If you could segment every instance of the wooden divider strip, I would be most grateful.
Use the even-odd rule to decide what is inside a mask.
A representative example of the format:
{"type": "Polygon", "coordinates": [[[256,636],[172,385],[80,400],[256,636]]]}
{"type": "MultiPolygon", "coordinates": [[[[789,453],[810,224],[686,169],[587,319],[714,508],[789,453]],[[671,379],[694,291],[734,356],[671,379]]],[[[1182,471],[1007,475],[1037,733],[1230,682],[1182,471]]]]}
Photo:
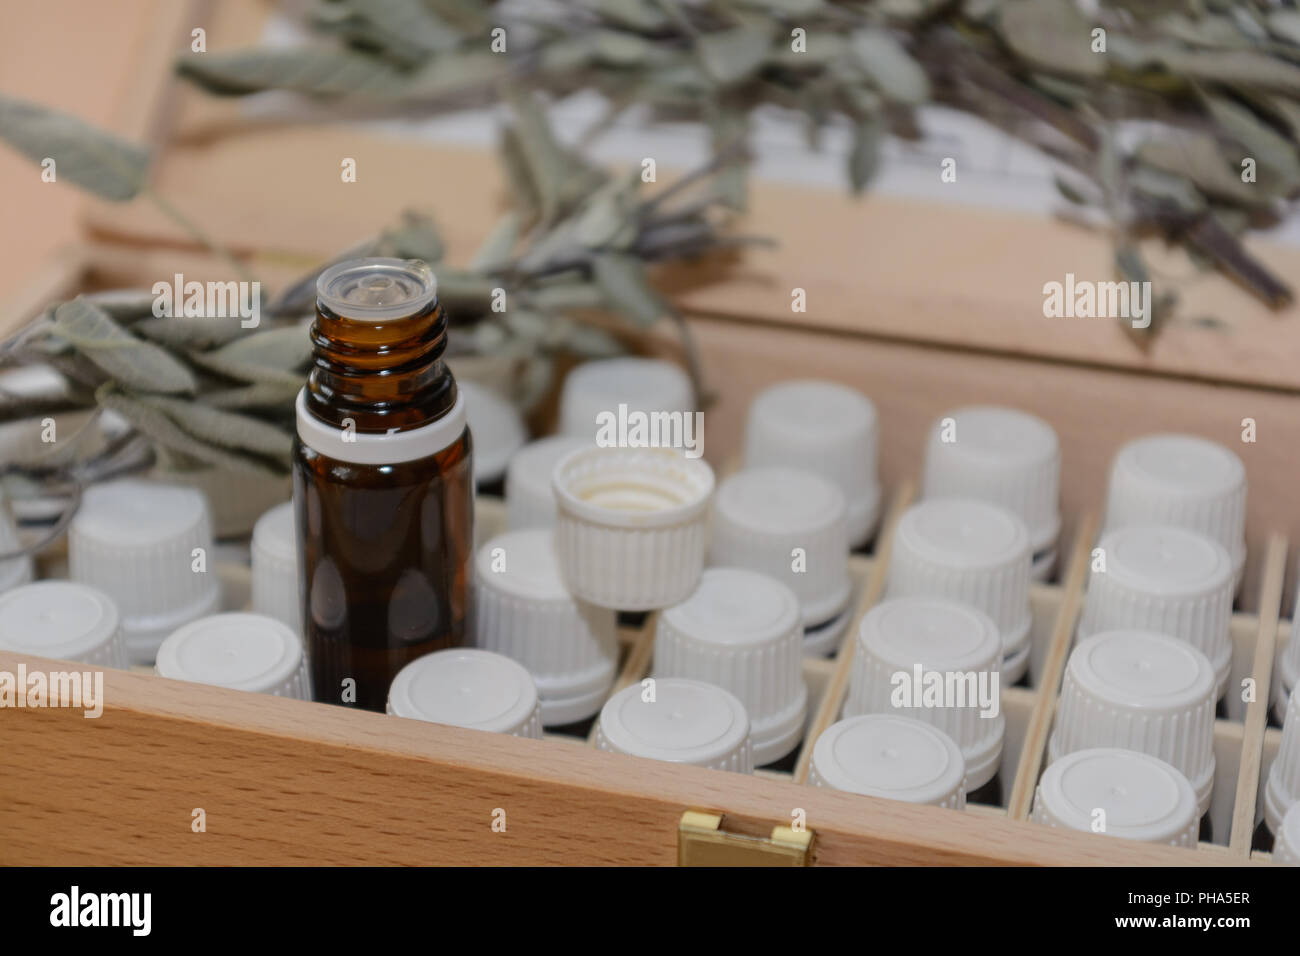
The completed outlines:
{"type": "Polygon", "coordinates": [[[1047,656],[1035,689],[1037,697],[1020,755],[1007,811],[1011,819],[1027,821],[1055,710],[1060,681],[1072,641],[1076,621],[1082,605],[1084,586],[1090,562],[1091,550],[1095,535],[1096,518],[1088,513],[1079,524],[1061,594],[1047,656]]]}
{"type": "MultiPolygon", "coordinates": [[[[1283,590],[1288,543],[1284,535],[1275,532],[1269,537],[1260,589],[1256,648],[1251,673],[1254,683],[1255,699],[1247,705],[1229,848],[1235,857],[1249,858],[1253,833],[1265,730],[1271,697],[1270,688],[1283,590]]],[[[1241,692],[1230,687],[1228,693],[1241,692]]]]}
{"type": "Polygon", "coordinates": [[[835,721],[847,691],[855,648],[858,625],[862,617],[880,598],[884,590],[895,528],[903,513],[911,503],[915,492],[914,483],[909,481],[900,485],[890,505],[880,532],[871,569],[864,584],[852,617],[841,642],[840,650],[835,660],[835,671],[826,689],[812,726],[806,736],[794,772],[794,782],[804,784],[807,779],[814,745],[819,736],[835,721]]]}

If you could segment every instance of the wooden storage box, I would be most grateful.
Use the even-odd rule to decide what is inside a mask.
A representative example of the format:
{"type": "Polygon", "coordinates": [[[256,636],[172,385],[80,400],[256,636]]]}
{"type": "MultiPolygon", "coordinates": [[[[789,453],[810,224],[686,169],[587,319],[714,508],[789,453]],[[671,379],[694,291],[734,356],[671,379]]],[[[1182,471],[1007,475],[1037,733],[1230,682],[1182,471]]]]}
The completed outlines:
{"type": "MultiPolygon", "coordinates": [[[[524,740],[109,670],[104,717],[87,721],[74,709],[5,712],[0,734],[12,771],[0,778],[0,863],[669,864],[733,850],[752,861],[834,864],[1222,864],[1266,861],[1249,849],[1262,783],[1281,736],[1266,720],[1275,651],[1290,636],[1285,611],[1287,538],[1300,535],[1300,498],[1293,491],[1300,437],[1300,330],[1295,309],[1273,316],[1214,277],[1197,279],[1182,315],[1230,314],[1230,332],[1176,324],[1142,352],[1112,323],[1041,318],[1041,283],[1069,272],[1107,271],[1106,240],[1034,217],[873,197],[860,204],[814,190],[760,186],[745,230],[781,237],[782,245],[741,257],[721,284],[688,267],[663,277],[689,318],[716,401],[708,411],[705,452],[716,468],[735,458],[746,406],[760,388],[787,377],[816,376],[851,384],[873,397],[882,419],[881,470],[890,508],[872,554],[853,558],[858,604],[839,656],[803,665],[810,692],[809,740],[834,719],[845,694],[857,619],[881,595],[893,522],[911,498],[927,427],[943,410],[974,401],[1016,405],[1049,420],[1062,439],[1064,536],[1057,582],[1035,587],[1031,686],[1005,689],[1004,805],[952,812],[806,787],[807,747],[792,774],[734,775],[604,754],[575,739],[524,740]],[[1076,618],[1109,463],[1119,444],[1161,429],[1193,432],[1234,447],[1246,462],[1249,484],[1247,573],[1233,627],[1232,688],[1253,677],[1257,700],[1245,706],[1230,688],[1228,717],[1215,725],[1214,841],[1193,852],[1055,830],[1026,822],[1076,618]],[[766,839],[801,811],[813,838],[766,839]],[[809,313],[791,314],[790,290],[809,290],[809,313]],[[1258,442],[1240,443],[1245,418],[1255,421],[1258,442]],[[190,830],[196,808],[206,811],[206,833],[190,830]]],[[[164,55],[148,60],[124,104],[118,131],[162,145],[152,184],[255,266],[260,279],[277,282],[391,223],[411,198],[411,183],[425,182],[454,263],[469,258],[498,211],[499,181],[481,151],[432,147],[333,127],[269,128],[239,121],[232,108],[169,82],[164,55]],[[337,184],[338,156],[356,156],[364,174],[354,190],[337,184]]],[[[148,207],[88,204],[85,224],[94,241],[51,263],[3,314],[3,327],[30,318],[49,302],[88,289],[152,282],[180,270],[193,279],[224,277],[225,268],[148,207]]],[[[153,50],[179,51],[195,24],[206,26],[210,49],[252,41],[269,7],[258,0],[218,4],[158,4],[151,21],[153,50]]],[[[653,618],[641,629],[625,632],[621,684],[641,678],[650,660],[653,618]]],[[[1300,274],[1296,251],[1260,246],[1256,251],[1284,276],[1300,274]]],[[[645,351],[681,356],[674,336],[655,332],[637,344],[645,351]]],[[[479,508],[481,532],[501,523],[500,505],[484,499],[479,508]]],[[[240,572],[227,568],[227,600],[240,603],[240,572]]],[[[0,669],[51,665],[0,653],[0,669]]]]}

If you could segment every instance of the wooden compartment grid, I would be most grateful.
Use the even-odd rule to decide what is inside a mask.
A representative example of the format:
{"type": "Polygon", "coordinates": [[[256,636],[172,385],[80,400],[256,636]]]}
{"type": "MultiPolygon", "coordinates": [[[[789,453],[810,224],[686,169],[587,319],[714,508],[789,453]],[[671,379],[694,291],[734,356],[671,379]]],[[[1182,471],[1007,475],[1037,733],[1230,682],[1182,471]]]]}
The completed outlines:
{"type": "MultiPolygon", "coordinates": [[[[1226,716],[1215,721],[1214,740],[1216,767],[1210,810],[1212,841],[1199,843],[1198,851],[1266,862],[1270,854],[1250,850],[1263,785],[1280,742],[1281,730],[1267,725],[1270,702],[1269,687],[1276,650],[1289,634],[1289,622],[1279,621],[1287,548],[1286,538],[1275,534],[1269,539],[1258,614],[1235,612],[1231,618],[1232,662],[1225,698],[1226,716]],[[1245,680],[1254,680],[1255,699],[1248,704],[1241,700],[1245,680]]],[[[1032,584],[1030,597],[1033,619],[1028,685],[1002,687],[1002,709],[1008,723],[1000,773],[1004,785],[1003,806],[968,804],[967,813],[980,816],[1004,816],[1028,822],[1037,781],[1046,764],[1046,748],[1055,715],[1058,693],[1081,609],[1097,524],[1090,514],[1082,519],[1053,582],[1032,584]]],[[[806,784],[814,741],[839,717],[849,688],[859,623],[868,610],[884,597],[893,532],[899,518],[914,499],[914,483],[908,483],[895,491],[870,554],[850,556],[855,604],[839,647],[833,657],[804,657],[803,674],[809,693],[809,715],[793,771],[757,768],[755,776],[806,784]]],[[[638,627],[619,627],[623,662],[610,694],[650,676],[656,620],[653,612],[638,627]]],[[[481,542],[506,529],[504,507],[498,499],[479,498],[476,537],[481,542]]],[[[594,746],[595,726],[585,739],[549,732],[544,738],[559,744],[594,746]]]]}

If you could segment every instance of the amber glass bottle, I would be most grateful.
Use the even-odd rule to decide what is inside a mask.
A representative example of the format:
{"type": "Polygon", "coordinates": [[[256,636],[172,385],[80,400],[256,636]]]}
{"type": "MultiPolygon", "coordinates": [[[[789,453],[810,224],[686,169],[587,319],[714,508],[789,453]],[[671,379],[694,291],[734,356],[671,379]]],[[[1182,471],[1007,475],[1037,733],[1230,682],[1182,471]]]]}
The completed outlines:
{"type": "Polygon", "coordinates": [[[464,643],[473,530],[473,486],[470,436],[455,382],[441,358],[446,345],[447,320],[437,301],[435,279],[425,263],[392,259],[356,259],[330,267],[318,279],[317,317],[311,329],[315,363],[297,402],[297,438],[294,449],[294,498],[299,541],[299,584],[314,699],[383,711],[393,676],[415,657],[464,643]]]}

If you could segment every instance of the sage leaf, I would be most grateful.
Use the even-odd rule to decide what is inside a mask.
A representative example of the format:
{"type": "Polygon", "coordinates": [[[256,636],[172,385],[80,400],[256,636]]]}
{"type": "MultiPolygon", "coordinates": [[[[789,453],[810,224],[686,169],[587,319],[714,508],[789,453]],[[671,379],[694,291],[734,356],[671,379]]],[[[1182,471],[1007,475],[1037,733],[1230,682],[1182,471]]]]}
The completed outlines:
{"type": "Polygon", "coordinates": [[[772,34],[770,28],[754,24],[746,24],[735,28],[701,34],[697,39],[695,48],[708,75],[721,85],[732,85],[753,75],[764,62],[772,45],[772,34]]]}
{"type": "Polygon", "coordinates": [[[294,383],[301,385],[304,378],[302,371],[310,359],[312,349],[308,327],[300,325],[292,326],[247,334],[214,351],[190,351],[190,360],[208,370],[238,381],[287,385],[294,383]]]}
{"type": "Polygon", "coordinates": [[[97,394],[98,403],[101,407],[118,413],[138,431],[157,444],[179,454],[206,464],[241,472],[279,477],[281,473],[269,463],[249,455],[214,445],[192,436],[178,425],[164,412],[135,397],[113,389],[101,389],[97,394]]]}
{"type": "Polygon", "coordinates": [[[104,132],[75,117],[28,102],[0,95],[0,137],[22,154],[38,164],[49,158],[55,160],[55,175],[106,200],[125,201],[137,195],[144,186],[149,157],[146,149],[104,132]]]}
{"type": "Polygon", "coordinates": [[[649,326],[669,312],[669,306],[648,281],[643,263],[636,257],[618,253],[598,254],[593,261],[593,272],[595,280],[605,294],[611,306],[640,326],[649,326]]]}
{"type": "Polygon", "coordinates": [[[132,323],[131,332],[173,349],[206,349],[220,346],[232,341],[246,332],[241,324],[243,320],[239,317],[208,317],[190,316],[160,317],[151,316],[132,323]]]}
{"type": "Polygon", "coordinates": [[[861,193],[877,171],[880,157],[880,143],[883,132],[882,121],[873,117],[858,123],[855,129],[852,148],[849,159],[849,176],[854,193],[861,193]]]}
{"type": "Polygon", "coordinates": [[[1091,52],[1091,27],[1072,0],[1006,0],[1000,6],[999,29],[1007,44],[1019,57],[1040,70],[1095,77],[1104,75],[1107,69],[1106,54],[1091,52]]]}
{"type": "Polygon", "coordinates": [[[472,271],[483,273],[491,273],[505,266],[518,240],[520,229],[520,215],[512,210],[500,218],[476,253],[469,266],[472,271]]]}
{"type": "Polygon", "coordinates": [[[114,380],[133,389],[146,392],[193,393],[197,386],[193,373],[175,357],[159,346],[142,340],[125,331],[103,310],[82,298],[61,305],[55,310],[53,330],[55,334],[75,347],[78,352],[114,380]]]}
{"type": "Polygon", "coordinates": [[[854,32],[852,39],[852,49],[859,64],[882,94],[890,100],[907,105],[918,105],[930,100],[930,84],[924,69],[888,31],[874,29],[864,29],[854,32]]]}
{"type": "Polygon", "coordinates": [[[292,445],[292,434],[258,419],[205,405],[201,402],[192,402],[158,396],[144,396],[141,401],[162,411],[187,433],[205,442],[234,450],[245,451],[273,459],[287,469],[292,445]]]}

